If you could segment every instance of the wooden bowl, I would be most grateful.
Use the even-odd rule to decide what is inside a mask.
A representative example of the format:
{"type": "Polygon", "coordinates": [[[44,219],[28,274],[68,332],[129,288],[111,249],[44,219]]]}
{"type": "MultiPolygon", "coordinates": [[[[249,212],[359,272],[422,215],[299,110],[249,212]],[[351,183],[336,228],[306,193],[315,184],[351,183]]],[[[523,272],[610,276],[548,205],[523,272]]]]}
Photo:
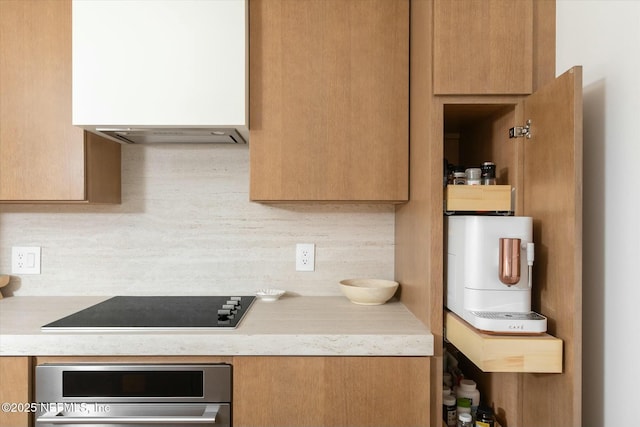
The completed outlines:
{"type": "Polygon", "coordinates": [[[353,303],[361,305],[380,305],[386,303],[395,293],[400,283],[394,281],[377,279],[348,279],[340,281],[340,288],[344,295],[353,303]]]}
{"type": "MultiPolygon", "coordinates": [[[[9,283],[10,279],[10,276],[8,275],[0,275],[0,288],[4,287],[5,286],[9,283]]],[[[1,291],[0,293],[0,300],[3,297],[1,291]]]]}

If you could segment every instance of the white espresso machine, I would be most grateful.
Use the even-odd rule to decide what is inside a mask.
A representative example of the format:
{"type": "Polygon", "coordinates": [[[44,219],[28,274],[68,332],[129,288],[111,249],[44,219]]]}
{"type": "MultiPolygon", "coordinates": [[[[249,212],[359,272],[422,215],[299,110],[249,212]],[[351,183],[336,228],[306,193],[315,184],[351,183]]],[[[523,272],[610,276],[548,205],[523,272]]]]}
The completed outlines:
{"type": "Polygon", "coordinates": [[[506,333],[541,333],[546,331],[547,319],[543,316],[531,311],[531,285],[534,248],[531,217],[454,215],[446,217],[447,242],[446,277],[446,307],[476,328],[487,332],[506,333]]]}

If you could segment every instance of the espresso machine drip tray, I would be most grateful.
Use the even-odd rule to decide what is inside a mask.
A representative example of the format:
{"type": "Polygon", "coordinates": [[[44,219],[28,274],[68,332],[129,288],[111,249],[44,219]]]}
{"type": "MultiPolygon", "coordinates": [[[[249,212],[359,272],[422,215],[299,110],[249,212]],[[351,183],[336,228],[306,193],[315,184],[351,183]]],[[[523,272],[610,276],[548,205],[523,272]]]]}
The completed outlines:
{"type": "Polygon", "coordinates": [[[547,318],[539,314],[534,312],[524,313],[500,312],[480,312],[474,311],[470,313],[474,315],[474,316],[486,319],[501,320],[543,320],[547,318]]]}
{"type": "Polygon", "coordinates": [[[485,331],[504,333],[516,333],[525,334],[546,332],[547,324],[547,318],[535,312],[492,312],[466,311],[464,319],[477,329],[485,331]]]}

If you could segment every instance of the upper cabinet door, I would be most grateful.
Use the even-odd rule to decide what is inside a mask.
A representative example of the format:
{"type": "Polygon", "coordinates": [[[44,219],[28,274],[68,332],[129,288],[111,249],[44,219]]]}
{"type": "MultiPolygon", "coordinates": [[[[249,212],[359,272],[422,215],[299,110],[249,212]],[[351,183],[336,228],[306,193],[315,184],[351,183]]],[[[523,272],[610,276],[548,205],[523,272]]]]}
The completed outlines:
{"type": "Polygon", "coordinates": [[[0,202],[79,202],[120,203],[120,145],[92,135],[86,136],[82,129],[72,126],[71,85],[71,0],[0,0],[0,202]]]}
{"type": "Polygon", "coordinates": [[[531,138],[518,141],[523,149],[523,189],[517,197],[523,198],[521,215],[533,216],[536,254],[533,270],[534,285],[538,290],[539,299],[533,302],[534,309],[551,318],[548,332],[564,341],[563,375],[538,376],[530,375],[524,376],[524,400],[528,403],[523,406],[525,425],[579,425],[581,405],[582,277],[582,67],[574,67],[524,101],[520,120],[531,120],[531,138]],[[546,422],[539,417],[541,413],[553,416],[546,422]],[[549,390],[555,390],[551,399],[549,390]]]}
{"type": "Polygon", "coordinates": [[[434,0],[434,57],[433,72],[434,94],[439,95],[512,94],[531,94],[533,86],[534,0],[434,0]]]}
{"type": "Polygon", "coordinates": [[[251,0],[250,7],[250,198],[257,201],[406,201],[408,197],[408,101],[409,51],[409,0],[267,0],[251,0]]]}
{"type": "Polygon", "coordinates": [[[0,6],[0,200],[68,200],[85,198],[84,154],[83,130],[71,126],[71,2],[51,1],[2,1],[0,6]]]}

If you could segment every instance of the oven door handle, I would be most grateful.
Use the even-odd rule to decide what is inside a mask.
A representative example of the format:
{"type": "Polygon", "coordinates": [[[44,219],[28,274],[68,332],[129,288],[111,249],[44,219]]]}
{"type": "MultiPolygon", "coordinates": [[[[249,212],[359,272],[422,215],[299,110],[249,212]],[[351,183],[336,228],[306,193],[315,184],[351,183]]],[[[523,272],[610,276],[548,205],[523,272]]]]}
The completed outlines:
{"type": "Polygon", "coordinates": [[[41,424],[60,424],[64,425],[75,424],[89,425],[100,424],[153,424],[160,425],[165,424],[169,425],[182,424],[204,424],[208,425],[215,424],[218,413],[219,405],[206,405],[205,409],[201,415],[194,416],[192,415],[135,415],[93,416],[89,415],[85,416],[70,416],[64,415],[57,411],[44,413],[36,418],[36,425],[41,424]]]}

